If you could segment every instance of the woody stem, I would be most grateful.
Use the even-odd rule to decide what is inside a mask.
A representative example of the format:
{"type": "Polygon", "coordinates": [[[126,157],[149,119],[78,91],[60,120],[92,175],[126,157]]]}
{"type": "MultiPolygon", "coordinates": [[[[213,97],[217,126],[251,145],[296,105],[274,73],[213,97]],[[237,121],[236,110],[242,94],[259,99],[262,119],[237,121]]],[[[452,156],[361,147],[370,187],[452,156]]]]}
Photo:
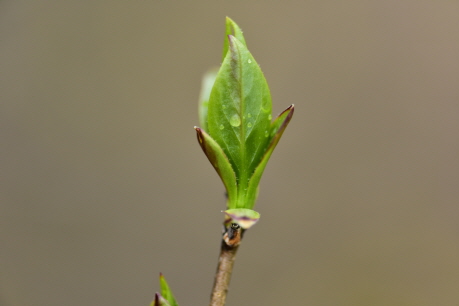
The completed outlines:
{"type": "Polygon", "coordinates": [[[237,250],[238,250],[238,246],[230,246],[226,244],[224,240],[222,240],[221,244],[221,248],[214,284],[213,289],[211,295],[211,299],[210,306],[224,306],[225,304],[230,281],[237,250]]]}

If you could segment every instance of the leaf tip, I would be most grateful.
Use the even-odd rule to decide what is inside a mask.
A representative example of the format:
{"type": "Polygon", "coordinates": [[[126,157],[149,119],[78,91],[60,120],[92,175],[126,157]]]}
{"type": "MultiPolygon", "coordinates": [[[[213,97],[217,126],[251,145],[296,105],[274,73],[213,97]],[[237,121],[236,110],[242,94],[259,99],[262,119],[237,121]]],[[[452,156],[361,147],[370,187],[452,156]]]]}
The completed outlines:
{"type": "Polygon", "coordinates": [[[152,305],[156,306],[160,306],[159,295],[159,293],[155,293],[155,295],[154,304],[152,305]]]}
{"type": "Polygon", "coordinates": [[[290,115],[289,113],[290,119],[293,115],[294,111],[295,107],[294,109],[294,104],[293,104],[288,108],[290,111],[290,115]]]}
{"type": "Polygon", "coordinates": [[[286,125],[287,124],[288,124],[292,117],[294,112],[294,104],[291,105],[279,114],[278,118],[282,117],[284,114],[288,112],[288,113],[284,120],[282,125],[283,125],[285,129],[286,125]]]}
{"type": "Polygon", "coordinates": [[[293,112],[294,110],[294,104],[292,104],[282,112],[281,115],[286,112],[289,111],[293,112]]]}
{"type": "Polygon", "coordinates": [[[227,35],[230,45],[233,45],[234,43],[237,39],[234,35],[230,34],[228,35],[227,35]]]}
{"type": "Polygon", "coordinates": [[[293,104],[286,109],[288,111],[289,111],[288,119],[290,122],[291,117],[292,118],[294,111],[294,104],[293,104]]]}
{"type": "Polygon", "coordinates": [[[197,134],[197,136],[199,144],[202,144],[204,140],[202,133],[203,132],[202,129],[196,126],[193,128],[196,130],[197,134]]]}

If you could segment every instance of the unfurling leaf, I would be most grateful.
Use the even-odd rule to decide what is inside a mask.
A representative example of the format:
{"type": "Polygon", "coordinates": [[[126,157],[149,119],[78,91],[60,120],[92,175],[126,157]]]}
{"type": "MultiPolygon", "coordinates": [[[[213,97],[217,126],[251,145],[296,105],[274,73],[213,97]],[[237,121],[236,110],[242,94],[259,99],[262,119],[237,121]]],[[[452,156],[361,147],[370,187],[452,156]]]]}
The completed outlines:
{"type": "Polygon", "coordinates": [[[165,306],[178,306],[178,304],[175,299],[170,288],[163,275],[161,273],[160,275],[160,280],[161,294],[159,298],[161,303],[161,298],[163,298],[167,303],[167,305],[165,306]]]}
{"type": "Polygon", "coordinates": [[[255,203],[261,176],[272,153],[293,114],[293,105],[285,111],[271,124],[272,114],[272,104],[270,92],[265,78],[259,66],[247,48],[246,42],[241,30],[235,22],[227,17],[226,22],[226,37],[223,52],[223,62],[215,78],[210,95],[206,104],[207,93],[201,95],[200,114],[201,128],[196,128],[200,145],[222,180],[226,188],[228,196],[227,209],[252,209],[255,203]]]}
{"type": "Polygon", "coordinates": [[[230,48],[215,81],[209,101],[208,116],[208,124],[209,134],[220,146],[228,158],[237,177],[238,193],[237,199],[230,199],[228,208],[252,208],[254,203],[246,203],[246,192],[249,180],[256,167],[260,161],[269,139],[269,132],[271,109],[271,99],[267,83],[257,63],[245,46],[233,36],[229,36],[230,48]]]}

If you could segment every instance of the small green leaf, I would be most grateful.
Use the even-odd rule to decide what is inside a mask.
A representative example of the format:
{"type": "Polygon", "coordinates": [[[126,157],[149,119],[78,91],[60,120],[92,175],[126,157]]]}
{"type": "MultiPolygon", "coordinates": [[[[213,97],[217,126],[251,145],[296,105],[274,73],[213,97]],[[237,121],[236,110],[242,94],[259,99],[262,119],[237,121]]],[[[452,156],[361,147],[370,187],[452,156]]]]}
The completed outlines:
{"type": "Polygon", "coordinates": [[[217,75],[218,69],[214,68],[208,71],[204,76],[202,82],[200,95],[199,100],[199,118],[201,127],[206,131],[208,130],[207,125],[207,120],[208,104],[211,91],[217,75]]]}
{"type": "Polygon", "coordinates": [[[160,279],[161,295],[159,298],[160,302],[164,303],[160,305],[169,306],[178,306],[178,304],[175,299],[170,288],[163,275],[161,273],[160,275],[160,279]],[[162,302],[161,299],[162,298],[168,303],[165,305],[163,300],[162,302]]]}
{"type": "Polygon", "coordinates": [[[239,26],[231,19],[228,17],[226,17],[226,34],[225,36],[223,50],[222,60],[223,62],[227,54],[229,47],[228,35],[232,35],[238,39],[245,47],[247,47],[243,33],[239,26]]]}
{"type": "Polygon", "coordinates": [[[217,142],[204,131],[200,127],[195,127],[197,134],[198,141],[202,149],[213,166],[217,172],[225,186],[228,196],[228,202],[235,201],[237,197],[237,191],[236,176],[231,164],[226,155],[222,149],[217,142]]]}
{"type": "Polygon", "coordinates": [[[231,218],[231,222],[235,223],[239,225],[244,229],[247,229],[253,226],[260,218],[260,214],[257,212],[253,210],[240,208],[241,209],[230,209],[225,211],[226,215],[231,218]]]}
{"type": "Polygon", "coordinates": [[[230,201],[230,208],[248,208],[254,204],[245,203],[247,186],[250,178],[261,160],[269,139],[265,134],[269,132],[272,103],[268,85],[261,70],[253,57],[243,43],[239,42],[234,36],[229,35],[229,50],[219,71],[210,96],[208,110],[208,132],[224,151],[230,162],[236,174],[238,186],[238,198],[236,202],[230,201]]]}
{"type": "Polygon", "coordinates": [[[293,115],[294,111],[294,105],[291,105],[279,115],[271,125],[269,134],[270,141],[268,146],[263,156],[261,161],[255,171],[250,180],[247,192],[247,203],[255,203],[257,196],[258,190],[258,186],[262,175],[267,163],[279,141],[283,133],[290,121],[293,115]]]}

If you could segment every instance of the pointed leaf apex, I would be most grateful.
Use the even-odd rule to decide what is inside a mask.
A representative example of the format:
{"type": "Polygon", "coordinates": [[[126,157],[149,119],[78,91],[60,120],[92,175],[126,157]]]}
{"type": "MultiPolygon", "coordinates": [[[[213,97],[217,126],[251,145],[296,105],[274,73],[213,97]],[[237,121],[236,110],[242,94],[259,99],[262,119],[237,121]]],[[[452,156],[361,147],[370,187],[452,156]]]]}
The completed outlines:
{"type": "Polygon", "coordinates": [[[152,306],[160,306],[159,295],[159,293],[155,293],[155,298],[151,305],[152,306]]]}
{"type": "MultiPolygon", "coordinates": [[[[235,37],[245,46],[247,46],[243,35],[243,31],[241,29],[231,18],[227,17],[226,18],[225,22],[226,26],[225,34],[227,35],[231,35],[235,37]]],[[[229,46],[229,41],[225,35],[224,45],[223,48],[222,61],[223,61],[227,54],[229,46]]]]}
{"type": "Polygon", "coordinates": [[[231,49],[234,48],[234,47],[237,41],[238,42],[240,43],[240,42],[237,37],[234,37],[236,36],[229,34],[231,35],[228,35],[229,44],[231,49]]]}
{"type": "Polygon", "coordinates": [[[280,113],[278,117],[280,117],[285,113],[289,111],[290,111],[289,117],[291,118],[293,116],[294,108],[294,104],[291,104],[290,106],[280,113]]]}
{"type": "Polygon", "coordinates": [[[196,130],[197,134],[197,138],[199,143],[206,154],[207,154],[204,147],[201,146],[203,146],[204,138],[202,134],[203,133],[202,129],[196,126],[193,128],[196,130]]]}
{"type": "Polygon", "coordinates": [[[172,306],[178,306],[178,305],[172,292],[165,278],[161,272],[160,275],[160,281],[161,293],[159,297],[160,303],[161,306],[169,305],[172,306]]]}

